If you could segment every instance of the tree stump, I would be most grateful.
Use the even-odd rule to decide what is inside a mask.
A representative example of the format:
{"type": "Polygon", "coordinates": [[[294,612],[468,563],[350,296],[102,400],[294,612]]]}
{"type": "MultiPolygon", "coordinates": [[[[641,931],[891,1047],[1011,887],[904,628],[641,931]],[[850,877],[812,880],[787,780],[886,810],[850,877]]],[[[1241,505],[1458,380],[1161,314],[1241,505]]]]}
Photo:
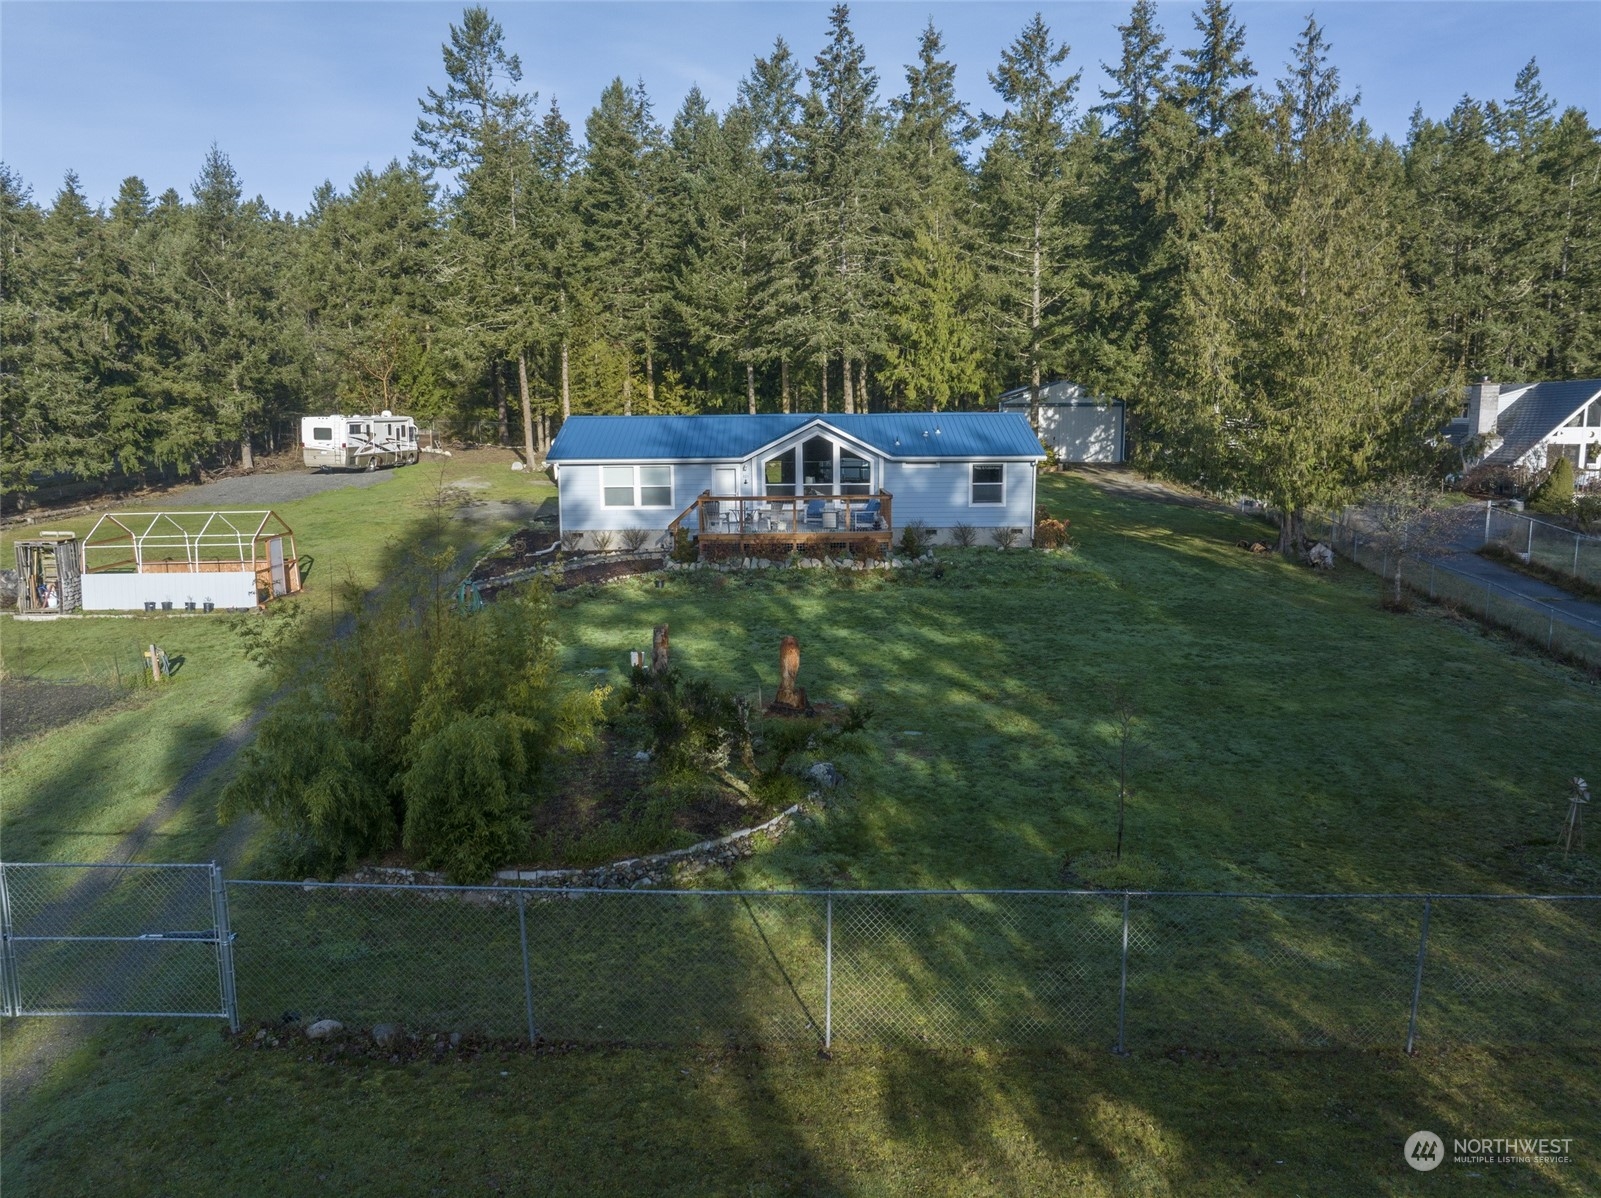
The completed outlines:
{"type": "Polygon", "coordinates": [[[661,674],[666,673],[670,666],[669,655],[669,627],[666,623],[653,627],[652,642],[651,674],[661,674]]]}
{"type": "Polygon", "coordinates": [[[793,636],[784,636],[781,641],[779,658],[780,670],[780,682],[778,691],[768,711],[777,714],[802,714],[810,710],[805,690],[795,685],[800,663],[799,641],[793,636]]]}

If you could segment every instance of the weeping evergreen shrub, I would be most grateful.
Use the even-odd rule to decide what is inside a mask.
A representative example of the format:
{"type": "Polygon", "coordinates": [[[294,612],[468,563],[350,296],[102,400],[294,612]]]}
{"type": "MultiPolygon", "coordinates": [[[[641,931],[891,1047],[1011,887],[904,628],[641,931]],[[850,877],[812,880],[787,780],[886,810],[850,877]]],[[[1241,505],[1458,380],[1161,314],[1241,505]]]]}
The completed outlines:
{"type": "Polygon", "coordinates": [[[270,662],[285,681],[285,696],[266,717],[221,800],[224,822],[244,812],[260,813],[279,835],[288,871],[329,876],[400,844],[416,864],[444,870],[454,883],[482,881],[526,844],[528,820],[556,755],[585,748],[594,732],[604,694],[565,684],[557,667],[548,593],[535,589],[468,615],[456,604],[443,559],[422,559],[397,574],[407,580],[374,611],[353,611],[347,633],[324,640],[306,637],[274,647],[270,662]]]}

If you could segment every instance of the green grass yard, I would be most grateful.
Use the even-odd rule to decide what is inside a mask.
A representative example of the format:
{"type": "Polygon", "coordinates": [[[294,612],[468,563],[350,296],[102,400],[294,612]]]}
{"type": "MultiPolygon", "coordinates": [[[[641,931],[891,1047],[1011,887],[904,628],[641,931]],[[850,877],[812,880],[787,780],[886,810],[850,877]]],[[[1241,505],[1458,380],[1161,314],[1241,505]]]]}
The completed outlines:
{"type": "Polygon", "coordinates": [[[426,1040],[403,1062],[323,1051],[296,1038],[264,1049],[248,1034],[227,1044],[211,1028],[139,1021],[105,1032],[61,1065],[28,1104],[6,1114],[5,1189],[34,1198],[75,1195],[576,1195],[1173,1195],[1226,1198],[1242,1195],[1591,1195],[1601,1188],[1601,1057],[1465,1050],[1410,1059],[1393,1052],[1117,1057],[1103,1051],[937,1052],[914,1048],[822,1059],[811,1053],[633,1049],[566,1052],[436,1052],[426,1040]],[[1574,1138],[1569,1164],[1457,1166],[1417,1174],[1402,1161],[1403,1141],[1425,1127],[1446,1137],[1542,1134],[1574,1138]]]}
{"type": "MultiPolygon", "coordinates": [[[[96,1031],[5,1116],[5,1188],[28,1194],[394,1193],[971,1194],[1590,1194],[1601,1190],[1601,1060],[1592,1049],[1464,1047],[1451,1031],[1521,1002],[1507,1037],[1537,1041],[1554,1010],[1507,988],[1593,940],[1593,917],[1541,909],[1499,927],[1440,913],[1431,965],[1446,985],[1427,991],[1421,1055],[1400,1053],[1412,914],[1369,941],[1366,909],[1309,921],[1305,907],[1238,907],[1226,920],[1168,909],[1130,967],[1132,1058],[1114,1058],[1099,1024],[1028,1053],[923,1041],[914,1020],[879,1040],[861,1020],[863,986],[949,991],[938,1010],[952,1023],[1026,1009],[1027,953],[999,964],[988,946],[1017,933],[997,904],[976,903],[951,929],[931,921],[921,942],[956,984],[897,964],[872,977],[841,959],[834,1060],[797,1041],[772,1050],[595,1047],[534,1053],[468,1041],[467,1053],[436,1052],[425,1037],[486,985],[515,1026],[520,988],[449,947],[466,943],[515,961],[515,916],[474,906],[458,928],[437,908],[426,922],[435,952],[391,960],[354,905],[310,901],[297,888],[233,893],[244,1003],[276,1019],[278,993],[249,986],[293,984],[296,943],[318,945],[322,1000],[377,1020],[338,979],[367,975],[398,1005],[421,993],[442,1006],[412,1060],[334,1053],[294,1037],[227,1040],[203,1023],[119,1022],[96,1031]],[[1400,1144],[1419,1127],[1453,1135],[1573,1136],[1570,1163],[1408,1169],[1400,1144]],[[1232,1053],[1222,1029],[1311,1025],[1383,1000],[1382,1048],[1232,1053]],[[1365,992],[1352,944],[1386,962],[1384,994],[1365,992]]],[[[1563,863],[1555,844],[1569,775],[1594,768],[1601,718],[1598,682],[1440,612],[1381,613],[1374,579],[1343,566],[1331,578],[1232,548],[1258,527],[1227,514],[1111,497],[1075,477],[1042,478],[1042,502],[1073,519],[1078,549],[1053,556],[979,549],[941,553],[942,576],[678,573],[571,592],[559,600],[566,666],[586,681],[620,681],[628,650],[648,645],[652,624],[670,622],[676,662],[736,689],[772,695],[779,636],[801,638],[803,682],[815,700],[873,706],[866,742],[838,760],[848,784],[790,836],[736,871],[737,886],[1054,887],[1076,879],[1061,868],[1112,846],[1112,689],[1121,688],[1140,714],[1126,843],[1161,889],[1591,892],[1601,889],[1593,851],[1563,863]]],[[[249,667],[196,640],[219,690],[169,690],[7,749],[6,857],[19,842],[56,861],[92,850],[93,814],[139,772],[132,763],[106,762],[70,796],[51,775],[123,743],[106,724],[126,718],[176,741],[194,713],[248,707],[249,667]]],[[[753,919],[727,905],[658,920],[662,974],[690,985],[769,956],[783,961],[799,1001],[815,1006],[815,959],[798,955],[813,916],[753,919]],[[731,936],[712,961],[667,926],[694,917],[731,936]]],[[[625,984],[650,960],[625,942],[650,922],[615,915],[609,956],[582,939],[598,917],[574,903],[562,920],[531,919],[542,1011],[597,1011],[588,992],[614,993],[617,1018],[652,1019],[625,984]]],[[[106,651],[138,618],[91,642],[92,621],[4,626],[8,662],[106,651]]],[[[44,1020],[5,1028],[0,1067],[27,1059],[44,1020]]],[[[749,1021],[769,1011],[754,970],[725,1000],[749,1021]]],[[[330,537],[347,525],[337,504],[298,523],[330,537]]],[[[382,543],[322,552],[384,569],[382,543]]]]}
{"type": "MultiPolygon", "coordinates": [[[[0,657],[9,678],[96,683],[128,692],[123,698],[74,723],[16,742],[0,735],[0,840],[7,861],[102,861],[231,727],[246,717],[271,691],[264,673],[244,658],[226,617],[138,615],[33,620],[0,619],[0,657]],[[183,662],[169,683],[158,688],[131,685],[143,667],[142,652],[152,641],[183,662]]],[[[463,487],[475,500],[512,501],[535,507],[555,493],[549,482],[509,471],[510,452],[480,451],[400,470],[375,487],[324,492],[277,509],[296,533],[298,552],[309,561],[304,594],[290,601],[308,607],[314,626],[331,612],[336,584],[347,582],[370,590],[394,567],[406,540],[429,530],[433,502],[442,486],[463,487]]],[[[219,782],[163,823],[137,858],[148,861],[208,860],[217,837],[215,794],[219,782]]],[[[469,554],[515,526],[508,510],[469,506],[445,524],[440,543],[469,554]]],[[[96,516],[47,521],[43,526],[87,533],[96,516]]],[[[151,511],[183,507],[183,493],[142,505],[151,511]]],[[[0,560],[9,555],[13,528],[0,546],[0,560]]]]}
{"type": "Polygon", "coordinates": [[[1571,775],[1595,770],[1601,739],[1601,688],[1590,679],[1433,609],[1399,617],[1379,611],[1375,579],[1344,564],[1331,577],[1233,547],[1259,527],[1228,514],[1112,497],[1069,475],[1042,478],[1041,503],[1073,518],[1078,550],[1050,556],[976,548],[942,552],[943,578],[801,571],[743,576],[698,571],[624,582],[563,597],[561,623],[569,667],[620,682],[630,649],[647,646],[653,624],[670,624],[675,662],[735,689],[773,694],[780,636],[795,634],[802,644],[801,680],[814,700],[871,705],[870,748],[842,761],[848,792],[800,835],[750,863],[736,880],[751,887],[1051,887],[1063,884],[1062,864],[1111,849],[1114,839],[1116,733],[1111,696],[1121,690],[1138,712],[1125,847],[1154,866],[1150,888],[1216,891],[1590,891],[1601,889],[1592,856],[1562,863],[1555,847],[1571,775]]]}

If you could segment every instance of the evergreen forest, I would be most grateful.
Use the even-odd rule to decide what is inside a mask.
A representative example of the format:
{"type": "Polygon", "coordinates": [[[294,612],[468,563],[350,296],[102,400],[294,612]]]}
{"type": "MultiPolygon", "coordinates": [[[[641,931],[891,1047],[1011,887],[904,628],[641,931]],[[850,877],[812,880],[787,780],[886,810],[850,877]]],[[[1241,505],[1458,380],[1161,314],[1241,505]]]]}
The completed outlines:
{"type": "Polygon", "coordinates": [[[955,68],[932,21],[903,77],[881,76],[839,5],[809,55],[779,40],[744,73],[736,102],[720,113],[694,88],[669,115],[642,85],[615,79],[581,119],[524,87],[520,62],[489,11],[471,7],[452,25],[405,157],[317,190],[300,216],[249,198],[223,147],[211,147],[187,196],[127,178],[109,209],[92,207],[70,172],[47,203],[9,168],[0,167],[0,452],[8,504],[51,482],[194,475],[293,444],[300,413],[397,410],[443,428],[463,421],[536,460],[568,414],[886,410],[984,406],[1002,389],[1062,377],[1129,403],[1137,451],[1148,466],[1218,489],[1243,488],[1293,510],[1338,498],[1405,461],[1456,407],[1466,378],[1521,381],[1601,375],[1601,142],[1586,113],[1546,95],[1532,60],[1498,100],[1466,96],[1447,114],[1415,113],[1404,145],[1374,134],[1340,77],[1323,29],[1310,17],[1280,78],[1259,74],[1229,3],[1209,0],[1194,14],[1196,48],[1172,49],[1151,0],[1135,0],[1105,90],[1081,87],[1085,65],[1037,14],[988,72],[994,103],[976,112],[956,100],[955,68]]]}

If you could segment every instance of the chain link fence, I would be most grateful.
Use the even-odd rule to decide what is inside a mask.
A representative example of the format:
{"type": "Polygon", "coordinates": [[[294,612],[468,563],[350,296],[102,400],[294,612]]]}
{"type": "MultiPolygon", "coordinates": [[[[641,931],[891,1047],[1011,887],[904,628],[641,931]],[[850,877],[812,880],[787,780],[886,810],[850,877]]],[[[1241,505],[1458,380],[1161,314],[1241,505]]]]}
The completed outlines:
{"type": "Polygon", "coordinates": [[[233,970],[221,873],[212,865],[78,865],[0,864],[0,972],[6,1015],[166,1015],[235,1019],[231,991],[233,970]]]}
{"type": "Polygon", "coordinates": [[[1601,1046],[1601,896],[1270,895],[1060,891],[766,892],[560,890],[228,881],[212,867],[6,865],[0,871],[4,942],[0,965],[5,1014],[182,1014],[277,1024],[334,1018],[354,1028],[395,1021],[412,1029],[600,1044],[714,1044],[1024,1046],[1076,1045],[1131,1050],[1360,1047],[1463,1043],[1601,1046]]]}
{"type": "Polygon", "coordinates": [[[1512,509],[1486,505],[1484,544],[1497,544],[1528,562],[1574,578],[1601,588],[1601,537],[1589,536],[1532,517],[1512,509]]]}
{"type": "Polygon", "coordinates": [[[1337,514],[1309,518],[1308,531],[1329,544],[1337,553],[1391,584],[1399,574],[1404,589],[1451,606],[1485,623],[1512,633],[1559,656],[1592,667],[1601,667],[1601,626],[1547,603],[1539,603],[1509,590],[1462,573],[1445,563],[1413,557],[1399,557],[1383,548],[1371,534],[1346,515],[1337,514]]]}

